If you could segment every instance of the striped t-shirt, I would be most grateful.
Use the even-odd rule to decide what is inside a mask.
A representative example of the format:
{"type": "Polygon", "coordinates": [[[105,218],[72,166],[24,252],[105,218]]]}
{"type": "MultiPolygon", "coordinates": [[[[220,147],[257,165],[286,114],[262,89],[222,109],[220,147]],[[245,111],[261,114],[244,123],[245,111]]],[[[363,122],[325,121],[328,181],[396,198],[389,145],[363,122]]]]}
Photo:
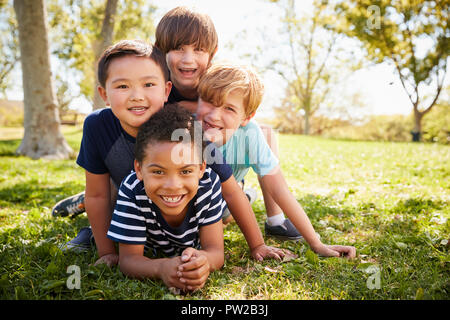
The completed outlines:
{"type": "Polygon", "coordinates": [[[134,172],[127,176],[123,181],[120,187],[116,204],[109,229],[107,235],[109,239],[120,243],[144,245],[145,251],[152,250],[154,254],[163,253],[168,256],[180,255],[185,248],[189,247],[200,248],[199,230],[202,226],[214,223],[220,220],[226,204],[222,197],[220,180],[216,173],[207,166],[204,175],[200,180],[197,193],[188,205],[188,209],[184,220],[180,226],[172,227],[165,221],[159,209],[148,197],[145,192],[143,181],[139,180],[134,172]]]}

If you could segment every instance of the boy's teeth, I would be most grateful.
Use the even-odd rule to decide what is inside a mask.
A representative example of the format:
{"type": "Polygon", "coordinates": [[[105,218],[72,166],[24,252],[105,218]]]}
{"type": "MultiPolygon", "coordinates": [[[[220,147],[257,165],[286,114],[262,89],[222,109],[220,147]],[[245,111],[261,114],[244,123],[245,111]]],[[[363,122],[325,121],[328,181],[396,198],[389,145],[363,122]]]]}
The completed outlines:
{"type": "Polygon", "coordinates": [[[169,197],[162,196],[163,200],[167,202],[174,202],[172,203],[178,202],[181,198],[183,196],[169,197]]]}

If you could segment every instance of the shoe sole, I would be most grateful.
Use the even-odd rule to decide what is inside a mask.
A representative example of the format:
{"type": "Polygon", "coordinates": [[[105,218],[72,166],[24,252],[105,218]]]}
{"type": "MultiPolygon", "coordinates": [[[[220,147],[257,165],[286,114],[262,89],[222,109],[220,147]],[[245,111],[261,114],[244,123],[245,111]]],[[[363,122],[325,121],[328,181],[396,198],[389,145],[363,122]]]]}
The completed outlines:
{"type": "Polygon", "coordinates": [[[267,233],[265,233],[266,236],[278,239],[278,240],[287,241],[292,241],[296,242],[304,240],[304,238],[302,236],[296,237],[283,236],[279,235],[275,235],[267,233]]]}

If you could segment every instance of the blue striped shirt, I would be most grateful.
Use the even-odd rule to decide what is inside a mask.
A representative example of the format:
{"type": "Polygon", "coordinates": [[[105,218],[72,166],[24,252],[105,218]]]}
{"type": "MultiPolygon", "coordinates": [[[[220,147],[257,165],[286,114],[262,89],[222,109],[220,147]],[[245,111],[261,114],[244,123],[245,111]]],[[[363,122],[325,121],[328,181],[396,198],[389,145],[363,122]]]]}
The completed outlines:
{"type": "Polygon", "coordinates": [[[160,210],[148,197],[145,192],[143,181],[139,180],[134,172],[127,176],[123,181],[120,187],[116,204],[107,236],[111,240],[122,243],[144,245],[145,251],[152,249],[154,254],[161,252],[168,256],[180,255],[185,248],[189,247],[200,248],[199,230],[202,226],[214,223],[220,220],[226,204],[222,197],[220,180],[216,173],[207,166],[204,175],[200,180],[196,196],[190,201],[185,218],[181,225],[177,227],[171,227],[162,216],[160,210]]]}

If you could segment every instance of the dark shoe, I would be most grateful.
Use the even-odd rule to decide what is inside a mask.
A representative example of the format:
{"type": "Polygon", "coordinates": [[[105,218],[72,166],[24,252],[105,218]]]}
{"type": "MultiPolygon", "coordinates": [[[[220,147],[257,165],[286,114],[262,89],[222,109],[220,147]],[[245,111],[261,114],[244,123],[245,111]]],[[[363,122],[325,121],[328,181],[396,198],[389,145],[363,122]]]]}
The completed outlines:
{"type": "Polygon", "coordinates": [[[90,250],[95,244],[94,235],[93,237],[92,229],[89,227],[86,227],[82,228],[74,239],[68,242],[59,248],[63,251],[67,251],[72,250],[76,252],[85,252],[90,250]]]}
{"type": "Polygon", "coordinates": [[[84,192],[80,193],[60,201],[53,207],[52,212],[53,217],[65,217],[70,215],[72,218],[84,212],[85,212],[84,199],[84,192]]]}
{"type": "Polygon", "coordinates": [[[267,236],[271,236],[277,238],[281,240],[287,240],[298,241],[304,238],[301,235],[296,229],[289,219],[285,219],[285,220],[282,225],[275,226],[271,226],[266,223],[268,222],[265,222],[265,233],[267,236]]]}

